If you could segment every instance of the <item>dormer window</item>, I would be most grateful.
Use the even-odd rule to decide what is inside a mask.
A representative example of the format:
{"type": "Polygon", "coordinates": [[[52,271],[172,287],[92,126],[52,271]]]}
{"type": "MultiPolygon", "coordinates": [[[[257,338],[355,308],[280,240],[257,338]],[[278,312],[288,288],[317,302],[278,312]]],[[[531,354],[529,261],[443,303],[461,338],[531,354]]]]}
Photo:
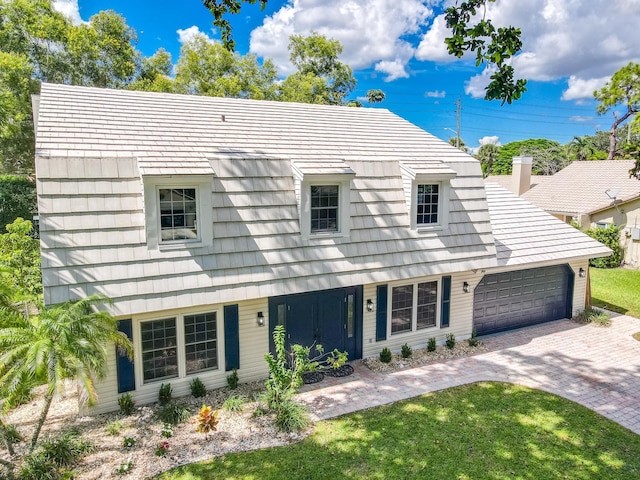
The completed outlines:
{"type": "Polygon", "coordinates": [[[160,216],[161,243],[179,241],[198,240],[197,209],[197,205],[196,188],[158,188],[160,216]]]}
{"type": "Polygon", "coordinates": [[[311,234],[319,233],[339,232],[339,185],[310,185],[311,195],[311,234]]]}
{"type": "Polygon", "coordinates": [[[430,231],[447,228],[449,220],[448,215],[450,192],[450,180],[456,177],[456,172],[442,161],[413,161],[400,163],[408,212],[410,216],[410,226],[413,230],[422,231],[430,231]]]}
{"type": "Polygon", "coordinates": [[[417,184],[417,196],[416,203],[417,211],[416,222],[418,226],[423,225],[437,225],[439,220],[440,203],[439,184],[417,184]]]}
{"type": "Polygon", "coordinates": [[[346,163],[340,160],[328,162],[292,163],[298,207],[300,216],[300,226],[302,237],[309,238],[345,237],[349,236],[350,208],[350,185],[355,173],[346,163]]]}

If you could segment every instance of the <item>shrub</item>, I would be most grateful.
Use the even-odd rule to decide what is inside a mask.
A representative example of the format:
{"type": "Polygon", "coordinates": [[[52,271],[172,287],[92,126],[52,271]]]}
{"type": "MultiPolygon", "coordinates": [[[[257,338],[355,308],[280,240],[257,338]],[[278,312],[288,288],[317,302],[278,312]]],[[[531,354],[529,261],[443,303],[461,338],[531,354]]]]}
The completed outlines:
{"type": "Polygon", "coordinates": [[[207,392],[206,388],[204,384],[200,379],[196,377],[190,383],[190,387],[191,393],[194,397],[198,398],[201,397],[206,396],[207,392]]]}
{"type": "Polygon", "coordinates": [[[11,424],[4,424],[0,422],[0,434],[5,441],[13,445],[19,443],[22,439],[22,437],[18,431],[15,425],[11,424]]]}
{"type": "Polygon", "coordinates": [[[5,399],[4,409],[13,409],[30,402],[33,398],[33,389],[37,386],[37,382],[25,378],[16,385],[9,398],[5,399]]]}
{"type": "Polygon", "coordinates": [[[158,418],[165,424],[177,425],[184,422],[188,420],[191,415],[191,413],[188,407],[174,402],[172,402],[167,404],[160,409],[157,414],[158,418]]]}
{"type": "Polygon", "coordinates": [[[456,343],[455,336],[454,334],[450,333],[451,334],[447,334],[445,342],[446,346],[448,349],[452,349],[454,348],[456,343]]]}
{"type": "Polygon", "coordinates": [[[164,438],[171,438],[173,435],[173,425],[169,423],[164,423],[161,432],[161,436],[164,438]]]}
{"type": "Polygon", "coordinates": [[[427,346],[427,351],[432,352],[434,352],[436,349],[437,345],[436,338],[434,337],[432,337],[428,339],[427,346]]]}
{"type": "Polygon", "coordinates": [[[576,315],[572,320],[582,323],[594,323],[600,326],[611,326],[610,316],[605,312],[595,309],[591,307],[587,307],[576,315]]]}
{"type": "Polygon", "coordinates": [[[166,405],[170,403],[172,399],[172,388],[170,383],[166,384],[162,383],[159,390],[159,403],[162,405],[166,405]]]}
{"type": "Polygon", "coordinates": [[[41,445],[39,451],[45,459],[52,462],[58,466],[68,466],[76,462],[86,454],[95,450],[94,444],[80,437],[79,431],[74,430],[67,432],[57,439],[44,441],[41,445]]]}
{"type": "Polygon", "coordinates": [[[413,352],[411,347],[406,343],[401,347],[401,350],[402,358],[409,358],[412,356],[413,352]]]}
{"type": "Polygon", "coordinates": [[[286,432],[296,432],[306,428],[309,423],[309,421],[306,410],[304,406],[290,399],[288,399],[282,403],[276,413],[276,417],[274,421],[277,428],[286,432]]]}
{"type": "Polygon", "coordinates": [[[25,456],[23,462],[18,478],[21,480],[56,480],[60,479],[60,474],[57,466],[54,462],[47,458],[40,452],[35,452],[25,456]]]}
{"type": "Polygon", "coordinates": [[[231,389],[235,389],[237,388],[239,383],[239,379],[238,374],[236,369],[233,369],[231,375],[230,373],[227,377],[227,383],[229,388],[231,389]]]}
{"type": "Polygon", "coordinates": [[[125,437],[123,441],[123,446],[126,448],[130,448],[136,445],[137,441],[134,437],[125,437]]]}
{"type": "Polygon", "coordinates": [[[108,423],[105,427],[106,430],[109,435],[114,436],[118,435],[122,430],[124,427],[123,423],[119,420],[115,420],[115,421],[108,423]]]}
{"type": "Polygon", "coordinates": [[[196,423],[196,431],[199,433],[203,433],[207,435],[211,432],[217,431],[218,419],[218,411],[213,409],[211,406],[203,405],[199,411],[196,423]]]}
{"type": "Polygon", "coordinates": [[[477,337],[477,332],[474,327],[474,329],[472,331],[471,337],[467,340],[470,347],[474,347],[478,346],[479,342],[479,341],[477,337]]]}
{"type": "Polygon", "coordinates": [[[586,234],[602,243],[611,249],[613,253],[610,256],[606,257],[590,259],[589,262],[590,266],[598,268],[615,268],[621,265],[623,258],[623,249],[620,243],[620,227],[611,224],[608,228],[595,228],[585,231],[586,234]]]}
{"type": "Polygon", "coordinates": [[[389,348],[385,347],[386,348],[383,348],[379,355],[379,360],[384,363],[390,363],[392,359],[392,354],[389,348]]]}
{"type": "Polygon", "coordinates": [[[126,393],[118,397],[118,404],[120,409],[120,413],[126,416],[130,415],[134,412],[135,408],[135,402],[131,393],[126,393]]]}
{"type": "Polygon", "coordinates": [[[227,398],[223,404],[223,408],[228,411],[237,412],[242,411],[243,406],[247,401],[245,397],[236,395],[232,395],[227,398]]]}

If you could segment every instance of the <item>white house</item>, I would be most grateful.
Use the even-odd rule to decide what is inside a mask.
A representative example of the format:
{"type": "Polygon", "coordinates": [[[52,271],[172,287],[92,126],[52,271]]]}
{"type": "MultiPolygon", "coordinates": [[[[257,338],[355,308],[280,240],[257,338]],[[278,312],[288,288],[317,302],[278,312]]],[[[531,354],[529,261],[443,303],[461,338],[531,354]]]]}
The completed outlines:
{"type": "Polygon", "coordinates": [[[100,401],[94,412],[117,409],[117,395],[130,390],[139,403],[156,401],[160,382],[171,383],[176,394],[188,393],[188,383],[197,376],[210,388],[225,385],[229,370],[237,368],[241,382],[265,378],[268,372],[263,357],[270,347],[270,333],[277,323],[285,325],[288,341],[346,350],[352,360],[378,354],[383,347],[422,346],[433,336],[441,343],[449,332],[463,340],[475,329],[481,334],[567,317],[584,307],[587,258],[607,255],[609,250],[573,228],[496,185],[484,185],[479,162],[386,110],[109,90],[45,84],[36,102],[36,166],[45,302],[52,304],[99,292],[113,299],[112,311],[135,345],[133,363],[112,353],[108,378],[98,386],[100,401]]]}

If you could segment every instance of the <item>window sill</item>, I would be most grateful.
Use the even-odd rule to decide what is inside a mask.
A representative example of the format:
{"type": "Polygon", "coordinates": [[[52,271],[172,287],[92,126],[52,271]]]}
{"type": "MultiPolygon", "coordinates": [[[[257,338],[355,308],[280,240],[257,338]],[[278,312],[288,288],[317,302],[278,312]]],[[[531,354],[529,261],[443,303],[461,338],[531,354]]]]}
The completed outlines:
{"type": "Polygon", "coordinates": [[[446,227],[443,225],[439,224],[435,224],[433,225],[424,225],[418,226],[414,229],[417,233],[422,234],[440,231],[444,230],[446,227]]]}
{"type": "Polygon", "coordinates": [[[199,240],[197,241],[182,242],[170,243],[162,243],[158,245],[158,249],[161,251],[181,250],[182,249],[197,248],[205,246],[204,242],[199,240]]]}
{"type": "Polygon", "coordinates": [[[434,325],[436,326],[433,326],[417,329],[407,331],[397,332],[391,332],[390,335],[392,337],[400,337],[404,335],[417,334],[418,334],[431,331],[431,330],[435,331],[439,331],[439,329],[438,325],[434,325]]]}

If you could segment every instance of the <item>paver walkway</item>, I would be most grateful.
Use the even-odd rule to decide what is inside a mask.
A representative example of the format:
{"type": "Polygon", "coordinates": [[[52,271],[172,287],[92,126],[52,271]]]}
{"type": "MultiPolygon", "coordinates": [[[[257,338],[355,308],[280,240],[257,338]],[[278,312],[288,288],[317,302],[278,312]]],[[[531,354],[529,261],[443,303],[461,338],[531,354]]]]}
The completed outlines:
{"type": "Polygon", "coordinates": [[[632,338],[632,334],[640,331],[640,319],[614,314],[612,328],[601,328],[563,320],[482,338],[489,351],[476,355],[385,374],[374,373],[358,361],[353,363],[355,374],[344,378],[326,378],[319,384],[304,386],[298,398],[309,406],[315,419],[325,419],[367,408],[390,403],[430,392],[479,381],[498,381],[515,383],[557,394],[581,404],[640,434],[640,343],[632,338]]]}

